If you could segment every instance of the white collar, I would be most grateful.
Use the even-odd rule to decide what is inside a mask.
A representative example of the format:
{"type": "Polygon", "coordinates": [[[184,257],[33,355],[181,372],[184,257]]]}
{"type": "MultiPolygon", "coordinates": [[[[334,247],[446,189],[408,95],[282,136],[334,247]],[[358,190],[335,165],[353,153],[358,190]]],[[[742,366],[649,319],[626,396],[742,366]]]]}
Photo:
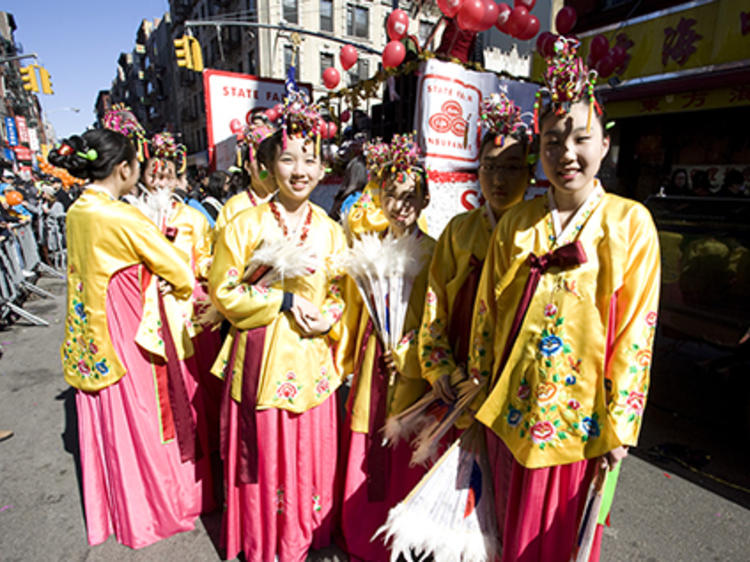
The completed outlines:
{"type": "Polygon", "coordinates": [[[547,192],[549,206],[552,217],[555,239],[559,242],[566,239],[570,232],[575,228],[579,221],[580,217],[585,211],[593,200],[599,198],[603,193],[603,189],[599,180],[595,178],[595,186],[592,191],[576,210],[563,230],[557,204],[554,197],[552,185],[547,192]]]}

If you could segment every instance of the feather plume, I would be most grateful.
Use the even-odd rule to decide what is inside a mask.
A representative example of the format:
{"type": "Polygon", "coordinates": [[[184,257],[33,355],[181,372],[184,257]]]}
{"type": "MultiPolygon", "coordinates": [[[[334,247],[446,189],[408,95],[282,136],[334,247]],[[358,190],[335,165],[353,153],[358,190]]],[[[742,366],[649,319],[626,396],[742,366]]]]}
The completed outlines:
{"type": "Polygon", "coordinates": [[[313,248],[309,245],[299,245],[295,242],[280,238],[275,240],[265,241],[255,250],[245,270],[242,282],[248,282],[259,273],[263,274],[253,282],[268,285],[288,279],[310,275],[324,266],[323,262],[318,258],[313,248]]]}
{"type": "Polygon", "coordinates": [[[161,188],[150,192],[145,190],[133,201],[133,205],[137,208],[161,230],[164,231],[173,212],[175,200],[171,192],[168,188],[161,188]]]}
{"type": "Polygon", "coordinates": [[[375,534],[373,539],[381,535],[386,543],[390,543],[391,561],[397,561],[401,555],[409,560],[414,552],[420,560],[430,556],[437,562],[485,562],[494,560],[500,550],[497,537],[491,472],[484,449],[483,435],[480,427],[475,425],[450,447],[403,501],[389,511],[387,521],[375,534]]]}

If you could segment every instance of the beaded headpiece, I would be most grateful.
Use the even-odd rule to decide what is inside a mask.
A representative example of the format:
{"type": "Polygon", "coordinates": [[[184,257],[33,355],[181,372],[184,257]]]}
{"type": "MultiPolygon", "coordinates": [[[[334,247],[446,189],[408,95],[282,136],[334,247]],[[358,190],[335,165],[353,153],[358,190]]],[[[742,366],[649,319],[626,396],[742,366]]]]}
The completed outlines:
{"type": "Polygon", "coordinates": [[[365,144],[364,149],[368,169],[372,177],[382,177],[384,171],[389,170],[393,174],[397,174],[398,181],[404,181],[404,174],[411,172],[415,168],[422,168],[421,151],[415,140],[415,132],[402,135],[394,135],[390,143],[383,142],[379,139],[365,144]]]}
{"type": "Polygon", "coordinates": [[[136,148],[138,161],[142,162],[149,157],[147,134],[145,130],[133,113],[132,109],[120,103],[113,105],[111,109],[107,111],[102,120],[104,128],[118,132],[128,137],[134,144],[136,148]]]}
{"type": "Polygon", "coordinates": [[[160,160],[174,160],[179,175],[185,171],[187,163],[187,149],[185,145],[177,142],[173,134],[167,131],[163,131],[155,134],[150,141],[152,156],[160,160]]]}
{"type": "Polygon", "coordinates": [[[505,137],[509,135],[523,134],[531,141],[532,134],[529,125],[523,121],[520,108],[502,92],[492,94],[481,101],[479,115],[479,126],[485,130],[485,134],[495,134],[495,146],[503,146],[505,137]]]}
{"type": "Polygon", "coordinates": [[[281,125],[282,133],[282,145],[285,150],[288,136],[315,140],[316,155],[320,155],[320,144],[322,129],[325,123],[319,111],[314,105],[310,104],[305,93],[300,91],[289,89],[284,100],[281,125]]]}
{"type": "Polygon", "coordinates": [[[547,68],[543,75],[545,86],[537,91],[534,106],[534,132],[539,134],[539,113],[543,96],[548,96],[550,107],[558,117],[569,112],[572,104],[585,99],[589,101],[589,112],[586,131],[590,130],[592,113],[595,108],[600,115],[602,111],[595,98],[594,89],[598,75],[595,70],[587,68],[582,59],[576,54],[580,42],[574,38],[558,37],[554,45],[554,54],[546,58],[547,68]]]}
{"type": "MultiPolygon", "coordinates": [[[[246,127],[238,143],[239,147],[244,146],[248,146],[248,158],[250,161],[254,160],[256,153],[261,142],[266,138],[270,136],[274,133],[275,129],[269,125],[263,124],[259,124],[246,127]]],[[[242,165],[239,161],[237,165],[242,165]]]]}

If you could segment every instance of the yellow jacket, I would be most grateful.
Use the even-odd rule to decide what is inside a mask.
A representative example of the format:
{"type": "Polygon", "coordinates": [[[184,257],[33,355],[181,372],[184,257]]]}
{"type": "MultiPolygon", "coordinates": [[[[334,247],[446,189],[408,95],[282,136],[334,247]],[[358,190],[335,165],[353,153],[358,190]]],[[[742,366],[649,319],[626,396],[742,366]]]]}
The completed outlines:
{"type": "Polygon", "coordinates": [[[241,282],[243,273],[255,250],[262,241],[281,238],[283,234],[267,203],[243,211],[227,224],[220,234],[215,249],[214,262],[209,273],[209,289],[212,300],[221,313],[232,323],[233,327],[212,370],[214,374],[223,378],[236,339],[238,352],[234,363],[232,396],[240,401],[246,330],[267,326],[258,390],[257,409],[279,408],[297,412],[303,412],[325,401],[341,383],[341,374],[335,351],[342,334],[340,318],[344,310],[341,288],[341,280],[332,264],[333,257],[343,251],[346,246],[344,235],[339,225],[329,219],[323,210],[312,204],[313,214],[306,243],[325,265],[310,275],[277,282],[266,288],[241,282]],[[328,334],[310,338],[301,337],[290,312],[280,312],[284,291],[300,295],[317,305],[333,326],[328,334]]]}
{"type": "Polygon", "coordinates": [[[68,210],[66,223],[68,247],[67,313],[65,339],[61,348],[61,355],[66,383],[76,388],[88,391],[97,391],[118,381],[125,373],[125,369],[115,352],[110,339],[106,315],[106,298],[109,281],[115,273],[132,265],[143,264],[152,272],[172,284],[176,297],[187,298],[192,293],[194,278],[186,262],[152,222],[131,206],[112,199],[108,194],[89,188],[68,210]]]}
{"type": "Polygon", "coordinates": [[[636,445],[649,384],[651,354],[657,313],[660,278],[660,259],[657,233],[648,210],[638,203],[607,193],[589,200],[567,230],[569,235],[557,240],[549,201],[545,197],[521,203],[500,220],[491,241],[475,305],[469,366],[470,374],[490,378],[489,390],[475,417],[501,437],[521,465],[533,468],[564,464],[597,457],[621,445],[636,445]],[[580,241],[588,259],[584,264],[564,269],[552,267],[542,275],[502,372],[496,374],[512,322],[529,274],[528,254],[541,256],[574,240],[580,241]]]}

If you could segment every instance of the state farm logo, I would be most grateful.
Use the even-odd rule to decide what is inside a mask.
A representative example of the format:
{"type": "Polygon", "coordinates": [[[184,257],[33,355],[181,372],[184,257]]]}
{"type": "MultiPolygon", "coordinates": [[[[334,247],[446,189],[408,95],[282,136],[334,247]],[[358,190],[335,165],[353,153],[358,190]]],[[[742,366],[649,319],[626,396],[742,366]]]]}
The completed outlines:
{"type": "Polygon", "coordinates": [[[428,121],[429,127],[436,132],[441,134],[450,132],[456,136],[462,138],[466,135],[468,123],[463,117],[463,113],[461,105],[457,101],[450,100],[443,103],[439,112],[432,115],[428,121]]]}

